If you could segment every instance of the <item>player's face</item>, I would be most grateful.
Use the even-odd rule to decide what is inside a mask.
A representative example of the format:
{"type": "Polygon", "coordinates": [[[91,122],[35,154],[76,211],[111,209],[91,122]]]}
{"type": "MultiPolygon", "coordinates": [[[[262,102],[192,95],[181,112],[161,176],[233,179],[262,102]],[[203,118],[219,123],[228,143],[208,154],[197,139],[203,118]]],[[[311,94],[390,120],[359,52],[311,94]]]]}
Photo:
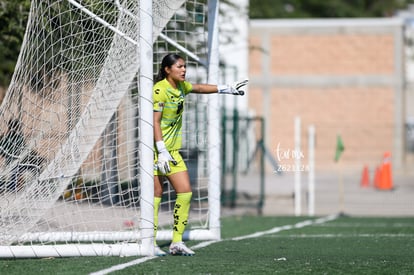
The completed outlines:
{"type": "Polygon", "coordinates": [[[185,80],[186,72],[186,65],[184,60],[182,59],[178,59],[178,61],[169,68],[167,68],[168,78],[173,81],[176,82],[183,81],[185,80]]]}

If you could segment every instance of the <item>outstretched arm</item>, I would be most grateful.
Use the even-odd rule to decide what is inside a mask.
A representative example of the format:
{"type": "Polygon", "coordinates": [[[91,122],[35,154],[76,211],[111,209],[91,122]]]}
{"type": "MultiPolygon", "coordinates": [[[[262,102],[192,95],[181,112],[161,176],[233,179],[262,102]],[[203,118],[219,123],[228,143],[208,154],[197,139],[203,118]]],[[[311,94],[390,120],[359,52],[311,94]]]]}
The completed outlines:
{"type": "Polygon", "coordinates": [[[216,93],[218,92],[218,87],[217,85],[205,84],[193,84],[192,87],[193,87],[192,92],[193,93],[205,94],[216,93]]]}
{"type": "Polygon", "coordinates": [[[205,94],[214,93],[228,94],[239,95],[244,95],[244,90],[240,90],[249,83],[247,79],[242,81],[237,82],[232,85],[222,85],[200,84],[193,84],[193,88],[192,92],[195,93],[205,94]]]}

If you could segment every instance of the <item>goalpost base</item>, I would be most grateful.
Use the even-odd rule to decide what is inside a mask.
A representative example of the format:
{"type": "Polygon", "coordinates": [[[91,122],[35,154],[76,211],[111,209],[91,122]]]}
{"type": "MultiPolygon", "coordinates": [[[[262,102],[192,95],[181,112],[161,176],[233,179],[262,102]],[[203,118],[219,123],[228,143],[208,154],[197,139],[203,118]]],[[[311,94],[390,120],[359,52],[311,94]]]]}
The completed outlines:
{"type": "MultiPolygon", "coordinates": [[[[147,247],[139,241],[135,243],[97,244],[72,244],[50,245],[30,245],[0,246],[0,258],[47,258],[60,257],[115,256],[123,257],[136,256],[153,256],[153,249],[147,247]]],[[[201,229],[194,229],[183,232],[183,240],[192,240],[197,241],[216,240],[220,240],[220,235],[211,230],[201,229]]],[[[161,230],[157,232],[157,240],[171,241],[173,232],[171,230],[161,230]]],[[[42,241],[50,241],[56,238],[62,240],[62,236],[67,235],[72,235],[72,239],[74,233],[64,233],[60,232],[55,234],[51,233],[42,236],[42,241]]],[[[111,235],[119,233],[120,232],[107,232],[95,233],[95,237],[90,236],[85,239],[93,238],[95,242],[97,237],[104,237],[105,241],[109,241],[111,235]]],[[[25,237],[26,240],[31,239],[27,234],[25,237]]],[[[136,235],[137,233],[132,232],[128,235],[136,235]]],[[[126,237],[122,236],[124,240],[132,236],[126,237]]],[[[85,236],[85,232],[79,234],[85,236]]]]}
{"type": "Polygon", "coordinates": [[[41,245],[19,246],[0,246],[0,258],[41,258],[64,257],[75,257],[98,256],[117,256],[121,257],[134,256],[149,256],[151,250],[138,243],[125,243],[123,244],[73,244],[51,245],[41,245]]]}

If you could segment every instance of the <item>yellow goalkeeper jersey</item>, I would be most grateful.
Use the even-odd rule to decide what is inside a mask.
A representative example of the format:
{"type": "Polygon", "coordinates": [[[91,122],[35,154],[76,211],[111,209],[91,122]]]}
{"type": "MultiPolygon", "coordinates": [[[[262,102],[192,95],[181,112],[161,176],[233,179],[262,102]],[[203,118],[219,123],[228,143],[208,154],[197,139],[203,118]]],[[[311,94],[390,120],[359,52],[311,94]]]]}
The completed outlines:
{"type": "Polygon", "coordinates": [[[181,82],[177,85],[177,89],[173,88],[166,78],[155,84],[153,88],[153,108],[154,112],[162,112],[161,125],[162,136],[166,147],[168,151],[177,150],[181,149],[182,139],[182,116],[184,108],[184,97],[192,91],[192,84],[186,81],[181,82]]]}

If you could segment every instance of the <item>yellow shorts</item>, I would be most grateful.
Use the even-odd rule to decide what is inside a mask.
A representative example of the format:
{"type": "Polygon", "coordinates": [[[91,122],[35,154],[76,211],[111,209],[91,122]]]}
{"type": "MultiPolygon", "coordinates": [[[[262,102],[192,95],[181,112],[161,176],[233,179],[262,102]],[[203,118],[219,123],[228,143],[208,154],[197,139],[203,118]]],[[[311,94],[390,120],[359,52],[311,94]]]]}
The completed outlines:
{"type": "Polygon", "coordinates": [[[158,158],[157,154],[155,154],[154,161],[154,175],[157,176],[168,176],[179,172],[186,171],[187,171],[187,167],[181,155],[178,150],[174,150],[169,152],[172,157],[173,157],[175,161],[176,159],[177,165],[174,165],[171,161],[170,164],[169,162],[171,171],[168,173],[164,174],[159,171],[157,165],[158,158]]]}

